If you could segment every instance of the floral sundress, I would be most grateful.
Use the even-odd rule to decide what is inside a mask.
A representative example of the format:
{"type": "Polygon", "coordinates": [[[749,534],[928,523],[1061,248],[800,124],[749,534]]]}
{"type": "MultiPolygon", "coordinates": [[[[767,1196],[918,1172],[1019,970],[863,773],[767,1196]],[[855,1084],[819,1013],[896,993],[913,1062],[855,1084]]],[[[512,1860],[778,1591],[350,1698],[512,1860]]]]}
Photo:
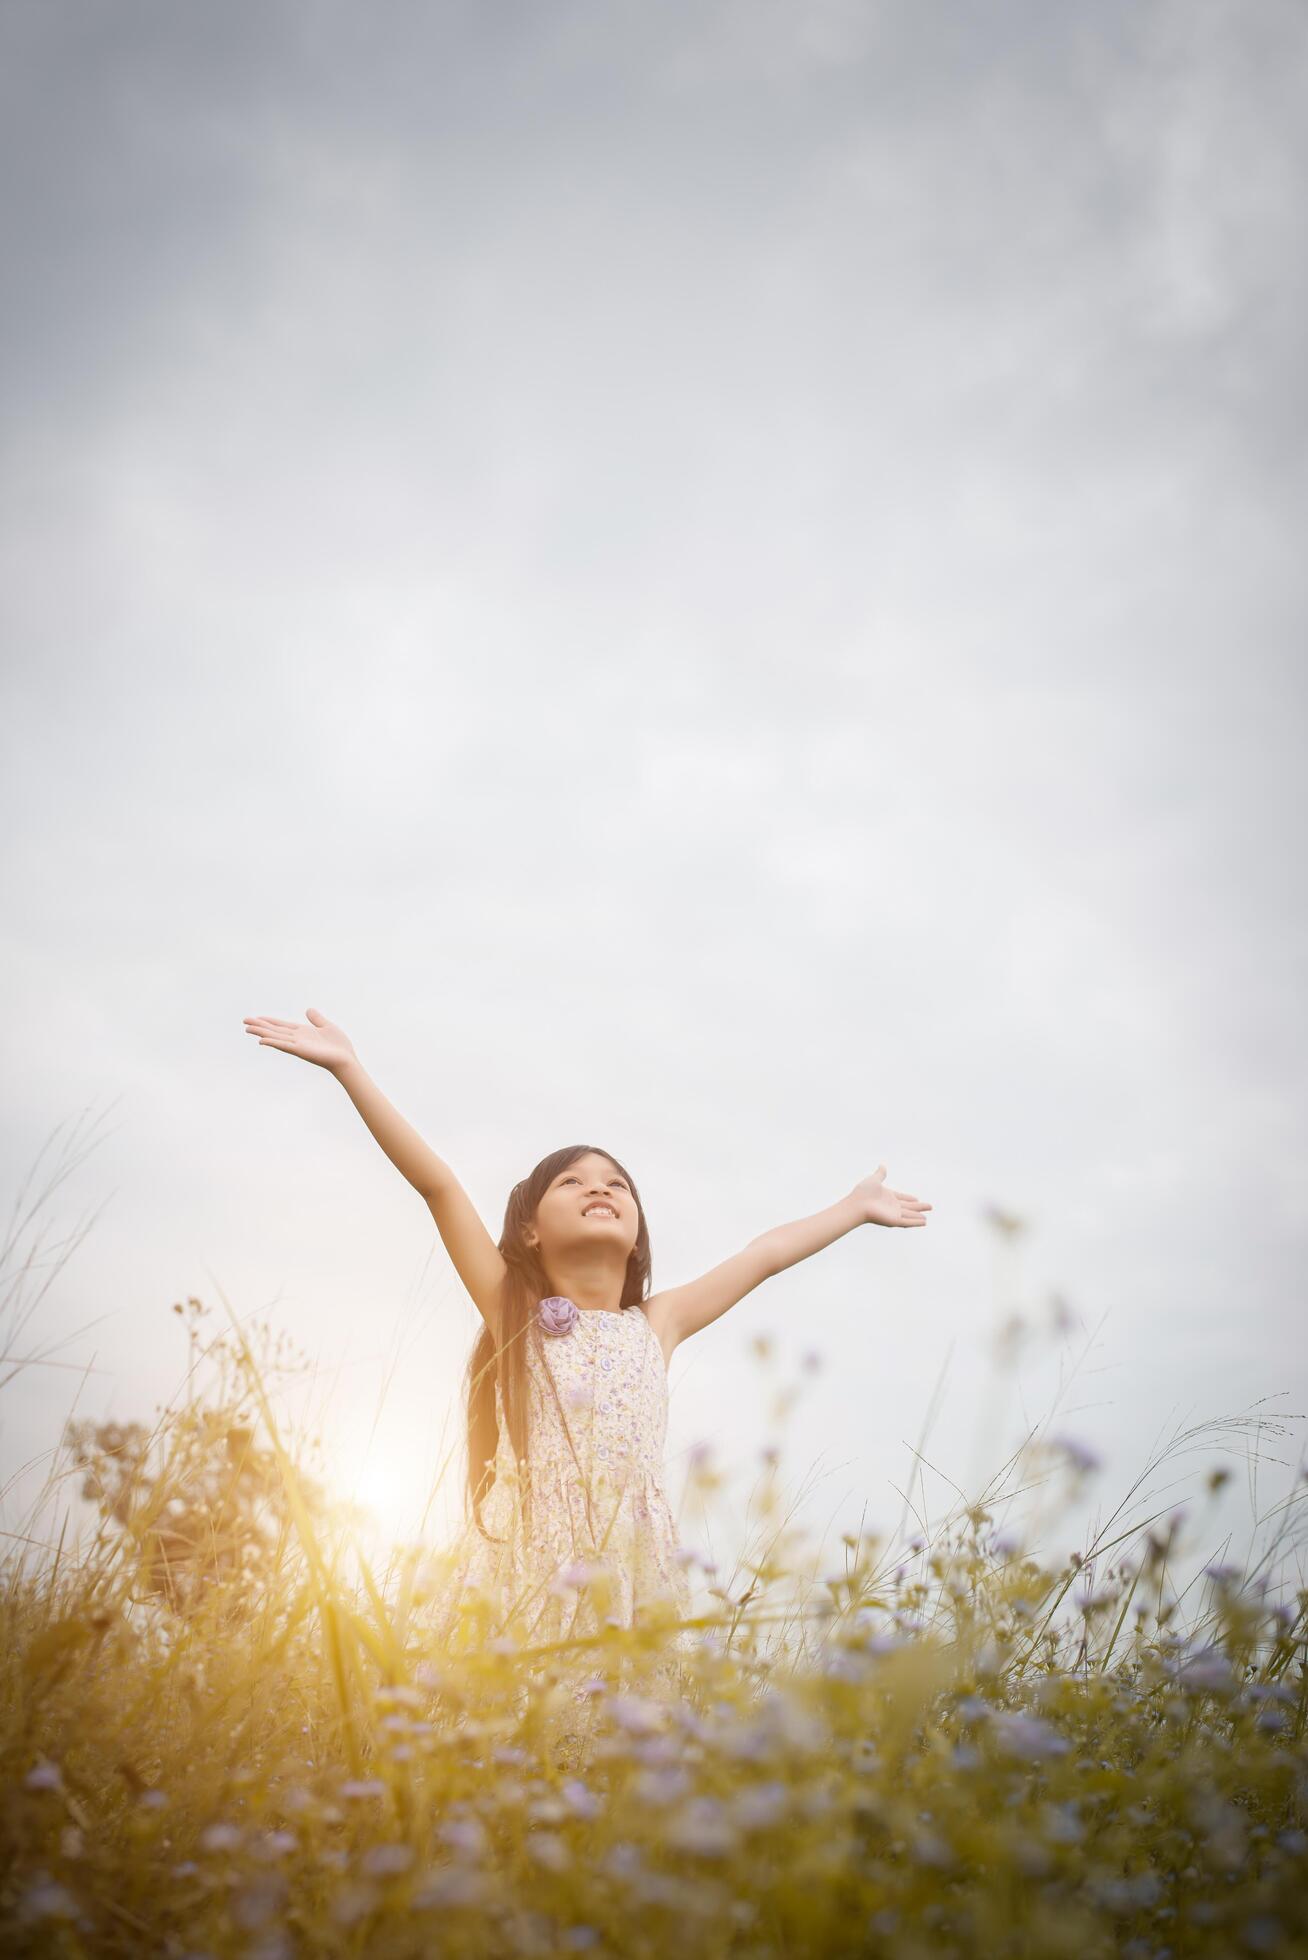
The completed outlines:
{"type": "MultiPolygon", "coordinates": [[[[472,1522],[453,1553],[436,1632],[448,1636],[472,1592],[490,1599],[498,1617],[512,1607],[520,1634],[533,1646],[598,1633],[606,1623],[632,1628],[658,1610],[684,1621],[693,1610],[686,1568],[690,1555],[681,1547],[662,1479],[668,1408],[667,1371],[659,1340],[639,1303],[617,1311],[576,1309],[571,1302],[549,1300],[541,1308],[564,1307],[563,1332],[543,1310],[525,1338],[530,1410],[526,1473],[531,1489],[530,1530],[524,1527],[520,1471],[510,1442],[498,1380],[495,1398],[499,1429],[494,1482],[480,1508],[488,1538],[472,1522]]],[[[664,1639],[659,1664],[642,1677],[657,1694],[678,1691],[691,1636],[685,1631],[664,1639]]],[[[579,1649],[576,1664],[583,1674],[594,1674],[595,1650],[579,1649]]],[[[574,1699],[585,1698],[585,1686],[573,1688],[574,1699]]]]}

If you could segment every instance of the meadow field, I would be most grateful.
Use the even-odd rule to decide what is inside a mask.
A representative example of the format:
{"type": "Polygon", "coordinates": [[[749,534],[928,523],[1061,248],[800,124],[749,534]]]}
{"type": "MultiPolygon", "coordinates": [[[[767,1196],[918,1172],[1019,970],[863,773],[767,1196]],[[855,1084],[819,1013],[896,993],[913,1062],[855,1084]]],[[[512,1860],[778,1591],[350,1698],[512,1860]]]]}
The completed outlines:
{"type": "MultiPolygon", "coordinates": [[[[1133,1515],[1125,1503],[1086,1552],[1049,1564],[997,1523],[997,1511],[1032,1483],[1091,1475],[1073,1447],[1034,1436],[984,1496],[910,1536],[847,1535],[838,1572],[810,1559],[773,1449],[750,1496],[750,1539],[733,1570],[697,1573],[703,1609],[687,1631],[656,1620],[539,1648],[513,1602],[469,1598],[452,1637],[435,1646],[424,1630],[443,1562],[419,1545],[368,1555],[353,1514],[330,1500],[308,1437],[293,1435],[277,1405],[280,1337],[194,1299],[178,1303],[195,1359],[178,1402],[150,1423],[69,1422],[40,1516],[6,1537],[2,1604],[0,1949],[15,1956],[572,1955],[781,1960],[781,1956],[1065,1956],[1069,1959],[1308,1954],[1308,1750],[1305,1728],[1305,1593],[1289,1583],[1304,1484],[1297,1476],[1254,1569],[1214,1564],[1178,1588],[1177,1553],[1230,1472],[1218,1462],[1199,1472],[1196,1508],[1133,1515]],[[96,1525],[74,1542],[68,1527],[74,1493],[96,1525]]],[[[723,1477],[706,1450],[695,1458],[686,1499],[706,1515],[722,1495],[723,1477]]],[[[563,1581],[578,1594],[602,1579],[581,1566],[563,1581]]]]}

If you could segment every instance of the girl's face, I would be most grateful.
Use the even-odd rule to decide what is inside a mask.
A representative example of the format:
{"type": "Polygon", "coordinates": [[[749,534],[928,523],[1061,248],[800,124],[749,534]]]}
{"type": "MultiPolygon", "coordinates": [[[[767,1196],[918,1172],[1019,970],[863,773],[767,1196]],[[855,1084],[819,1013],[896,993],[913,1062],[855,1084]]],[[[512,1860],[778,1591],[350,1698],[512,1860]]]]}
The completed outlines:
{"type": "Polygon", "coordinates": [[[579,1256],[604,1268],[612,1264],[622,1271],[638,1237],[639,1221],[635,1200],[627,1181],[608,1159],[591,1152],[557,1174],[538,1203],[534,1226],[527,1229],[527,1242],[536,1246],[547,1269],[574,1264],[579,1256]]]}

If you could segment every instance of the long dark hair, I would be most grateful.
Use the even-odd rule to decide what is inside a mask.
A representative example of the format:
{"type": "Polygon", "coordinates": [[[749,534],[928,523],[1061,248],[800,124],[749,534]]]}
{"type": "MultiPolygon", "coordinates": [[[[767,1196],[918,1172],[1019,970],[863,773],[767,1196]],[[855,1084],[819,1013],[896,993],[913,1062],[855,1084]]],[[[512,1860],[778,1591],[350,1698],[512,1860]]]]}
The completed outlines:
{"type": "Polygon", "coordinates": [[[540,1300],[552,1291],[537,1249],[525,1245],[524,1231],[533,1221],[538,1203],[558,1175],[588,1153],[604,1157],[627,1183],[638,1213],[638,1234],[627,1264],[620,1307],[636,1306],[649,1296],[651,1257],[647,1222],[634,1180],[613,1154],[593,1144],[563,1147],[542,1159],[509,1193],[499,1245],[507,1270],[499,1303],[498,1336],[484,1323],[474,1345],[465,1377],[468,1464],[465,1496],[468,1514],[487,1538],[480,1508],[494,1482],[499,1435],[495,1390],[498,1380],[509,1437],[519,1467],[528,1520],[530,1515],[530,1485],[526,1476],[529,1418],[529,1386],[525,1341],[542,1339],[535,1313],[540,1300]]]}

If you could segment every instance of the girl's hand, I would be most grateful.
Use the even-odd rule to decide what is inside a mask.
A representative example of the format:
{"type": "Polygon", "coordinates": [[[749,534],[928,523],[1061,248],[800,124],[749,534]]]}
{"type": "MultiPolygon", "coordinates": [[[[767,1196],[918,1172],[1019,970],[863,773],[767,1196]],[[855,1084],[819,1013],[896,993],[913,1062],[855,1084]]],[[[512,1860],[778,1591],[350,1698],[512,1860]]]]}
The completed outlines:
{"type": "Polygon", "coordinates": [[[245,1017],[244,1024],[247,1033],[258,1037],[259,1044],[276,1047],[337,1074],[348,1061],[357,1060],[356,1052],[346,1033],[311,1006],[306,1011],[309,1020],[301,1024],[269,1017],[245,1017]]]}
{"type": "Polygon", "coordinates": [[[889,1226],[923,1226],[927,1221],[924,1214],[933,1208],[930,1204],[910,1195],[895,1190],[885,1184],[886,1166],[882,1163],[873,1175],[856,1185],[853,1195],[861,1205],[865,1222],[889,1226]]]}

